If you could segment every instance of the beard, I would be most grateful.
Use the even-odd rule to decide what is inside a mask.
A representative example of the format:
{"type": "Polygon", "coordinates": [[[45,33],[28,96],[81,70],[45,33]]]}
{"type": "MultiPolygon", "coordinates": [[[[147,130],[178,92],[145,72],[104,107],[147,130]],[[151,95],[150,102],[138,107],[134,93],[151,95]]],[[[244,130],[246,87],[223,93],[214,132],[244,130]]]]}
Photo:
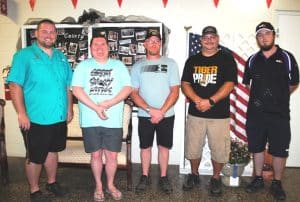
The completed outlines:
{"type": "Polygon", "coordinates": [[[149,51],[149,49],[147,53],[152,56],[155,56],[160,54],[160,53],[159,49],[158,51],[149,51]]]}
{"type": "Polygon", "coordinates": [[[54,48],[55,42],[50,40],[50,41],[41,40],[37,39],[38,44],[42,47],[48,49],[52,48],[53,46],[54,48]]]}
{"type": "Polygon", "coordinates": [[[274,44],[270,45],[264,45],[260,46],[260,49],[263,51],[268,51],[272,48],[274,44]]]}
{"type": "Polygon", "coordinates": [[[269,44],[259,44],[259,48],[263,51],[267,51],[271,50],[271,49],[274,45],[275,43],[273,38],[273,41],[269,44]]]}
{"type": "Polygon", "coordinates": [[[54,47],[54,43],[50,43],[40,42],[40,45],[43,47],[48,49],[54,47]]]}

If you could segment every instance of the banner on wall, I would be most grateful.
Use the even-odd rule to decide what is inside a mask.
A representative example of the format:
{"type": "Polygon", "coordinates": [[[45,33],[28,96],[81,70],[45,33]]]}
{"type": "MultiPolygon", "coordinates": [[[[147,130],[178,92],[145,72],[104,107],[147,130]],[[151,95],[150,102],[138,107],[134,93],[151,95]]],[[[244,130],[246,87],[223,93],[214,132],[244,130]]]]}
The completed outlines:
{"type": "MultiPolygon", "coordinates": [[[[0,14],[7,15],[7,0],[0,0],[1,10],[0,9],[0,14]]],[[[29,3],[32,10],[33,11],[35,6],[36,0],[29,0],[29,3]]],[[[77,6],[78,0],[71,0],[72,2],[73,7],[76,8],[77,6]]],[[[270,8],[272,1],[273,0],[266,0],[267,6],[269,8],[270,8]]],[[[162,0],[164,8],[167,6],[168,0],[162,0]]],[[[219,0],[213,0],[215,6],[217,9],[219,2],[219,0]]],[[[123,0],[117,0],[118,5],[121,9],[122,3],[123,0]]]]}
{"type": "MultiPolygon", "coordinates": [[[[232,54],[232,55],[236,61],[238,68],[238,83],[230,95],[230,126],[231,136],[246,142],[247,140],[245,128],[246,118],[246,113],[249,96],[249,91],[243,83],[242,85],[242,80],[244,72],[244,67],[246,62],[243,58],[233,51],[223,46],[220,46],[221,49],[228,52],[232,54]]],[[[199,53],[201,48],[200,43],[200,34],[189,33],[189,56],[191,56],[199,53]]]]}
{"type": "Polygon", "coordinates": [[[7,0],[0,0],[0,14],[3,15],[7,16],[7,0]]]}

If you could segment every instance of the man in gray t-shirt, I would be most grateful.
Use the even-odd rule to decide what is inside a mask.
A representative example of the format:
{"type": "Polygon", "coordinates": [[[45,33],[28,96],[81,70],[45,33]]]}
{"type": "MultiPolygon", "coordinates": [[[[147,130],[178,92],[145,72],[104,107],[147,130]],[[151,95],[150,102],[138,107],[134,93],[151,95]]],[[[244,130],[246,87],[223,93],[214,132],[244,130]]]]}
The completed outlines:
{"type": "Polygon", "coordinates": [[[171,193],[172,189],[167,176],[167,172],[169,156],[169,151],[173,144],[174,110],[174,105],[178,98],[180,81],[178,67],[174,60],[160,55],[161,43],[161,38],[160,33],[156,30],[150,30],[148,31],[144,45],[147,52],[147,58],[135,63],[131,72],[133,89],[131,97],[135,103],[139,108],[138,115],[139,121],[138,128],[141,152],[142,174],[139,183],[136,187],[136,192],[143,192],[150,183],[149,172],[151,161],[151,152],[155,131],[158,147],[158,160],[160,165],[161,175],[159,181],[162,190],[167,193],[171,193]]]}

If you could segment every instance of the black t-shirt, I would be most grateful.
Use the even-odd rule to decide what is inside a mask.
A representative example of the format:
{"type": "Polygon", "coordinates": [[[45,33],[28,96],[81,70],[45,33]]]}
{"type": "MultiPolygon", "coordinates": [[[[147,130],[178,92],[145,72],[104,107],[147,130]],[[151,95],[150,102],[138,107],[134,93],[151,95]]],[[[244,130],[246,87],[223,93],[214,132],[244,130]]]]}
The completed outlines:
{"type": "Polygon", "coordinates": [[[297,63],[293,55],[277,46],[277,51],[270,57],[266,59],[261,51],[253,55],[247,60],[244,73],[243,83],[247,85],[251,84],[250,95],[247,112],[247,118],[261,118],[260,113],[270,113],[277,114],[285,118],[289,118],[289,113],[290,111],[289,106],[290,96],[289,85],[297,85],[299,82],[299,71],[297,63]]]}
{"type": "MultiPolygon", "coordinates": [[[[181,80],[190,83],[193,89],[197,95],[204,99],[210,98],[213,94],[214,95],[223,84],[228,81],[237,82],[237,66],[235,60],[231,54],[221,50],[219,50],[215,55],[208,57],[202,55],[202,53],[192,56],[186,61],[181,80]]],[[[227,97],[219,101],[216,105],[206,112],[202,112],[196,109],[195,103],[190,100],[190,103],[188,111],[191,115],[199,117],[208,118],[228,118],[230,113],[229,106],[229,95],[227,97]]]]}

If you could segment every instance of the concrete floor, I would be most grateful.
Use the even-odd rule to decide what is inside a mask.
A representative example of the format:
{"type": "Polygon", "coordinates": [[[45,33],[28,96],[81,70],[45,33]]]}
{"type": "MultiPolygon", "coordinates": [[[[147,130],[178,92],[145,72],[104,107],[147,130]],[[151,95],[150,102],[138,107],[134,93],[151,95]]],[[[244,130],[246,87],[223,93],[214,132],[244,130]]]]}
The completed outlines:
{"type": "MultiPolygon", "coordinates": [[[[210,176],[201,176],[201,185],[200,187],[189,192],[182,191],[182,186],[185,176],[178,173],[178,166],[170,166],[169,171],[169,177],[173,186],[173,193],[169,195],[164,194],[159,190],[157,185],[158,183],[159,169],[157,165],[153,165],[151,171],[152,183],[149,190],[142,194],[137,194],[133,191],[126,191],[126,172],[122,171],[118,171],[116,177],[116,185],[123,193],[123,197],[122,201],[143,201],[148,202],[152,201],[175,202],[179,201],[190,202],[194,201],[213,202],[268,202],[274,201],[272,196],[269,194],[268,189],[270,182],[266,183],[265,190],[255,194],[249,194],[244,191],[245,184],[250,181],[250,177],[242,177],[241,187],[227,187],[223,186],[223,194],[221,197],[217,198],[209,196],[207,190],[208,183],[210,176]]],[[[68,192],[63,198],[58,198],[52,200],[56,201],[69,202],[84,202],[93,201],[94,181],[89,167],[79,168],[71,167],[60,167],[58,173],[58,180],[63,186],[67,188],[68,192]]],[[[29,196],[28,187],[24,171],[24,158],[19,158],[11,157],[8,159],[9,167],[9,174],[10,182],[7,186],[0,185],[0,202],[24,202],[29,201],[29,196]]],[[[283,185],[287,194],[287,202],[300,202],[299,186],[300,184],[300,168],[287,168],[285,174],[283,185]]],[[[136,164],[133,167],[133,184],[136,185],[140,176],[140,165],[136,164]]],[[[44,191],[44,185],[46,182],[45,173],[42,174],[41,181],[41,190],[44,191]]],[[[109,195],[105,195],[105,201],[113,201],[109,195]]]]}

